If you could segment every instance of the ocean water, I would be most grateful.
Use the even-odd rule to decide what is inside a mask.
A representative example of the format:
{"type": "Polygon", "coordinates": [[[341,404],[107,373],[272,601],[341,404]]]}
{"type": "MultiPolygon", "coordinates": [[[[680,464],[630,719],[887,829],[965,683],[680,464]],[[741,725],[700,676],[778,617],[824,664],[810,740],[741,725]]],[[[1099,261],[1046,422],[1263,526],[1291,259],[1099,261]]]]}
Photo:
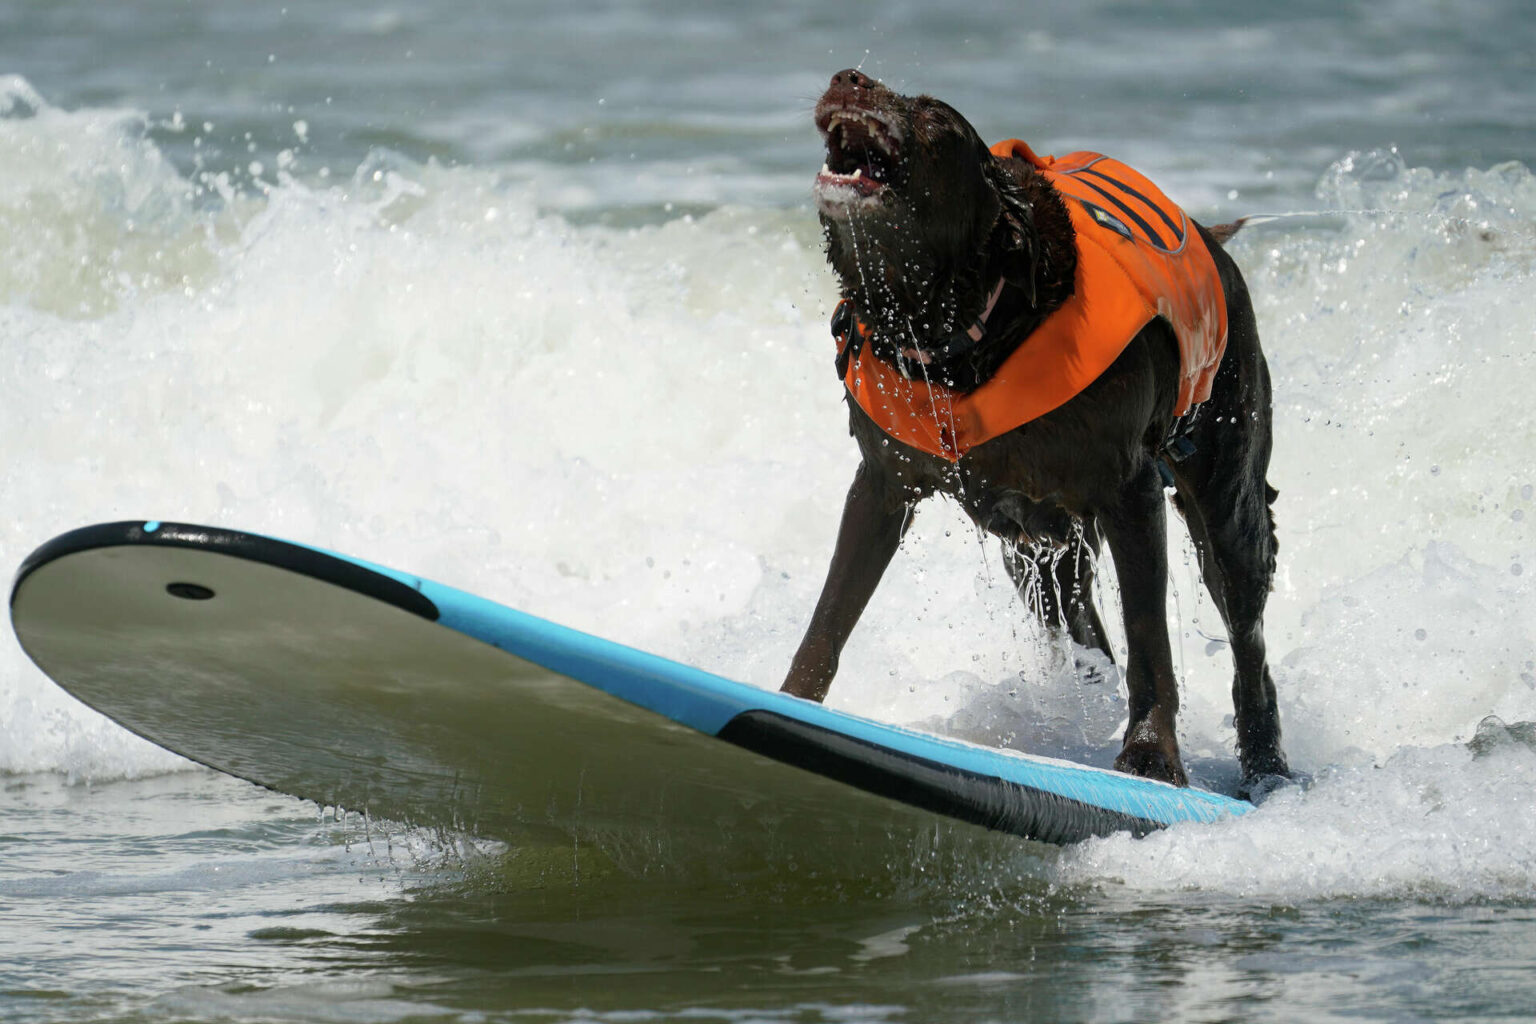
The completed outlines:
{"type": "MultiPolygon", "coordinates": [[[[130,517],[205,521],[288,537],[396,566],[764,687],[777,686],[816,597],[854,463],[825,323],[834,299],[808,194],[821,152],[808,112],[832,72],[847,65],[956,104],[989,139],[1021,135],[1042,151],[1103,148],[1142,168],[1203,221],[1265,214],[1230,243],[1253,289],[1275,384],[1280,569],[1266,624],[1289,756],[1309,777],[1241,820],[1047,851],[1022,843],[1016,862],[935,870],[887,865],[834,885],[794,879],[768,893],[581,876],[557,852],[508,851],[468,836],[422,834],[276,796],[198,769],[131,736],[64,696],[10,643],[0,645],[0,1020],[373,1021],[1530,1020],[1536,998],[1536,750],[1521,723],[1536,721],[1536,413],[1536,105],[1530,101],[1536,17],[1527,3],[1276,4],[1253,13],[1210,2],[1005,5],[528,5],[0,0],[0,567],[75,525],[130,517]]],[[[831,704],[907,725],[1107,764],[1125,711],[1114,682],[1081,681],[1027,621],[991,546],[951,506],[926,505],[845,654],[831,704]]],[[[1197,777],[1221,783],[1231,764],[1230,658],[1186,540],[1173,528],[1171,614],[1184,693],[1182,740],[1197,777]]]]}

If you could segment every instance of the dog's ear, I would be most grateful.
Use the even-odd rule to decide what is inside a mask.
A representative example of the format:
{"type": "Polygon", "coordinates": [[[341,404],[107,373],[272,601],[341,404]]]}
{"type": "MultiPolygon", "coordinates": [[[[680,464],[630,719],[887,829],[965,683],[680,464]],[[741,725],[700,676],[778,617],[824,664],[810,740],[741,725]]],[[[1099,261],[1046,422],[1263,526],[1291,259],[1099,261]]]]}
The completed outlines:
{"type": "Polygon", "coordinates": [[[1048,269],[1041,264],[1045,257],[1035,221],[1033,202],[1005,162],[994,158],[989,159],[985,167],[986,176],[997,195],[1001,205],[995,236],[1003,258],[1004,276],[1028,296],[1031,307],[1038,306],[1038,282],[1048,269]]]}

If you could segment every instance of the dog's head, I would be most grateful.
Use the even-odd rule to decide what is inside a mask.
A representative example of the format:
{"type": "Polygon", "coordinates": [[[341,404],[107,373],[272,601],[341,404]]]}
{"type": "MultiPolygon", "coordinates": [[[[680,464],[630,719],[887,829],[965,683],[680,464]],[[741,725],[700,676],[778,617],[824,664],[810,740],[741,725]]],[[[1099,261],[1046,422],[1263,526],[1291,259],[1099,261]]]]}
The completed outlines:
{"type": "Polygon", "coordinates": [[[1042,226],[1063,236],[1068,250],[1073,236],[1063,207],[1044,181],[1018,161],[995,158],[971,124],[951,106],[929,96],[905,97],[855,69],[838,72],[815,108],[815,121],[826,145],[825,163],[815,182],[814,194],[826,238],[828,261],[839,276],[844,297],[852,298],[874,333],[875,353],[892,362],[908,359],[953,386],[974,387],[1033,326],[952,359],[934,353],[937,346],[978,319],[1000,279],[1013,286],[1006,304],[1006,320],[1052,308],[1067,296],[1045,293],[1064,273],[1069,295],[1072,261],[1041,235],[1042,226]]]}
{"type": "Polygon", "coordinates": [[[924,244],[950,257],[951,262],[964,260],[993,227],[1002,207],[988,172],[993,161],[984,142],[968,121],[950,106],[929,96],[906,97],[853,69],[839,72],[817,105],[814,118],[826,145],[826,162],[815,183],[815,198],[833,244],[841,248],[858,244],[855,235],[867,234],[876,245],[918,235],[924,244]]]}

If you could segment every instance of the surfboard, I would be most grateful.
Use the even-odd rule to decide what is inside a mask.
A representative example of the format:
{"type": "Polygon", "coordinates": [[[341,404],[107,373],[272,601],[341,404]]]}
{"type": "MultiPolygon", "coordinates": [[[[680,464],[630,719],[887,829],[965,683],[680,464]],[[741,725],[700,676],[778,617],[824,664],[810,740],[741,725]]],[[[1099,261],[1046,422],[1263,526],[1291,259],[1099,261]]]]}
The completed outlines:
{"type": "Polygon", "coordinates": [[[1246,802],[1096,768],[918,732],[742,683],[542,619],[419,577],[304,545],[229,529],[152,520],[86,526],[45,543],[21,564],[9,598],[13,627],[26,654],[63,689],[139,735],[196,762],[282,793],[407,824],[463,831],[505,841],[590,842],[630,867],[664,863],[680,849],[710,850],[728,836],[760,853],[877,846],[889,851],[937,837],[1067,843],[1124,830],[1140,835],[1178,823],[1212,822],[1252,810],[1246,802]]]}

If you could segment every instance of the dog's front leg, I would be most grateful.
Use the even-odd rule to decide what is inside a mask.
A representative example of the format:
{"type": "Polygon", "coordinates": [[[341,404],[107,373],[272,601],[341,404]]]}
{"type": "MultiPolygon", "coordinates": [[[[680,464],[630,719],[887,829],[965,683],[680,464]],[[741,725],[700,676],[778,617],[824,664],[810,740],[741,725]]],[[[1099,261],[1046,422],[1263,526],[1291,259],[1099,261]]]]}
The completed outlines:
{"type": "Polygon", "coordinates": [[[836,671],[840,653],[901,541],[907,518],[908,503],[897,494],[885,471],[866,460],[860,465],[848,493],[827,578],[808,627],[780,690],[816,701],[824,700],[836,671]]]}
{"type": "Polygon", "coordinates": [[[1176,735],[1176,718],[1179,700],[1167,623],[1166,598],[1167,573],[1166,544],[1166,520],[1161,479],[1149,458],[1123,489],[1115,506],[1102,515],[1100,520],[1119,579],[1128,650],[1126,677],[1129,694],[1129,719],[1123,747],[1115,762],[1116,770],[1187,786],[1176,735]]]}

